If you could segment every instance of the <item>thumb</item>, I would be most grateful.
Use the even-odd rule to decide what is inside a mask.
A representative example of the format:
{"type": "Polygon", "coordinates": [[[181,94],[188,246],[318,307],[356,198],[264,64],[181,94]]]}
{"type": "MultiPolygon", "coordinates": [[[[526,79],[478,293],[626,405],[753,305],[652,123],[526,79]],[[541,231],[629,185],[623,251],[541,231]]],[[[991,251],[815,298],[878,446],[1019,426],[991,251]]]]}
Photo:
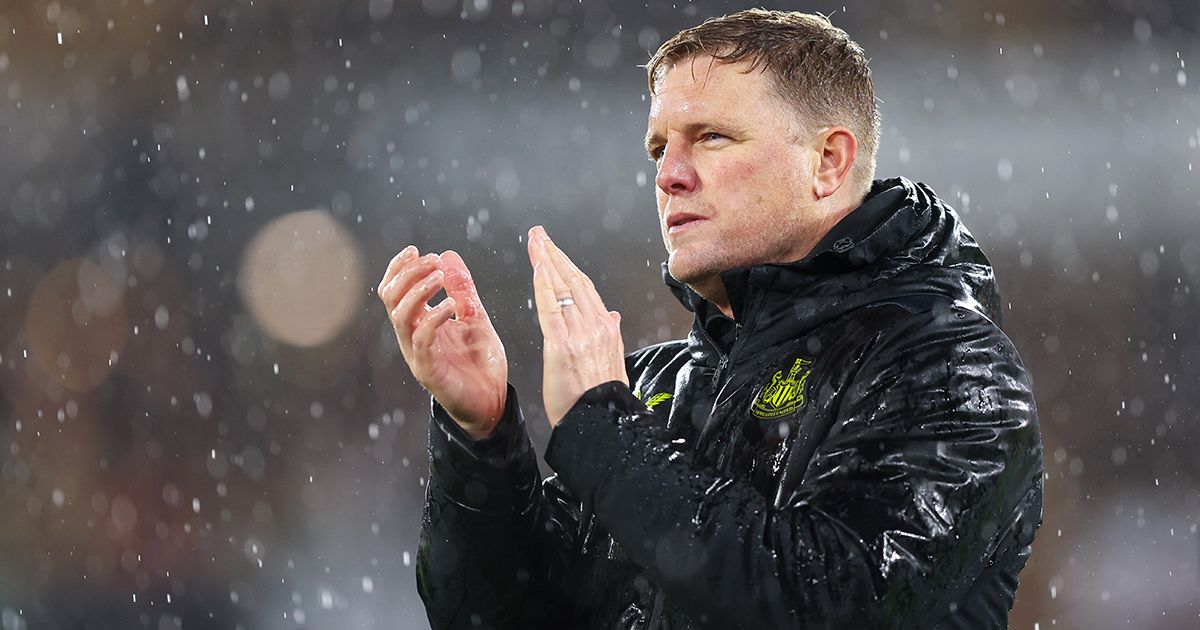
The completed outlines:
{"type": "Polygon", "coordinates": [[[456,315],[459,319],[471,316],[483,311],[482,303],[470,272],[460,255],[452,250],[448,250],[439,255],[444,276],[444,287],[448,296],[454,298],[456,315]]]}
{"type": "MultiPolygon", "coordinates": [[[[623,338],[620,332],[621,314],[616,311],[609,311],[610,316],[618,328],[617,343],[619,354],[622,358],[625,354],[623,338]]],[[[630,382],[624,361],[620,361],[620,367],[621,379],[627,386],[630,382]]]]}

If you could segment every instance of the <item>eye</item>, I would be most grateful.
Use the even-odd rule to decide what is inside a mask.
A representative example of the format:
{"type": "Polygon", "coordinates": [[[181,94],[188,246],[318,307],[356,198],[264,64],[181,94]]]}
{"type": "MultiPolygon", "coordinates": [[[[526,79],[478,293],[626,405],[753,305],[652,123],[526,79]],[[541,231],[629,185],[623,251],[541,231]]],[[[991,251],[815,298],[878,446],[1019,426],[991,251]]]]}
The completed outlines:
{"type": "Polygon", "coordinates": [[[701,137],[701,141],[709,141],[722,139],[726,139],[728,137],[720,133],[711,131],[704,133],[701,137]]]}
{"type": "Polygon", "coordinates": [[[651,161],[656,162],[661,159],[665,149],[664,145],[650,147],[648,151],[648,156],[651,161]]]}

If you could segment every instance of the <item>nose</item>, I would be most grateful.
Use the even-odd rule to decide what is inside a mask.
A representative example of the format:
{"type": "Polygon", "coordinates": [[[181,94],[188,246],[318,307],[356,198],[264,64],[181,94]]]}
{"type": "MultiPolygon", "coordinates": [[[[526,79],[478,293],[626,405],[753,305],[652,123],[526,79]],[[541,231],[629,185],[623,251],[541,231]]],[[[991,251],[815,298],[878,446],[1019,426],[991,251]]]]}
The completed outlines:
{"type": "Polygon", "coordinates": [[[690,160],[690,154],[683,148],[666,147],[662,156],[655,181],[659,189],[668,195],[684,194],[694,191],[698,184],[698,175],[690,160]]]}

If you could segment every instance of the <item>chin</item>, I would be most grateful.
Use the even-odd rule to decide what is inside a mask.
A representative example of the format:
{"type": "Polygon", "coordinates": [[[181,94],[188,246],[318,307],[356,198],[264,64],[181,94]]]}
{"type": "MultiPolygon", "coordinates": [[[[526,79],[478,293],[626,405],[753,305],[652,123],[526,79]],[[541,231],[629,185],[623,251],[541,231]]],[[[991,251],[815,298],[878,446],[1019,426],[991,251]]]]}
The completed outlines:
{"type": "Polygon", "coordinates": [[[712,276],[719,274],[719,270],[708,269],[704,262],[693,259],[677,251],[668,258],[668,270],[671,276],[681,283],[692,285],[699,283],[712,276]]]}

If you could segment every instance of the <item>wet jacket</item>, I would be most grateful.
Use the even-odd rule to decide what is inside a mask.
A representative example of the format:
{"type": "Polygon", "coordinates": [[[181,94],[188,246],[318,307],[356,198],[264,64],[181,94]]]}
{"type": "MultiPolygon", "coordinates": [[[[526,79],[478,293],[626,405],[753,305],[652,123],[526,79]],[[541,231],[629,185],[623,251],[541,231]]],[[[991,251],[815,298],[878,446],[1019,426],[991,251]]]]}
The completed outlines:
{"type": "Polygon", "coordinates": [[[732,320],[663,271],[667,284],[696,318],[688,338],[642,348],[626,357],[631,386],[612,381],[589,390],[553,430],[544,459],[557,474],[541,480],[513,387],[503,419],[491,438],[473,443],[434,401],[430,438],[431,469],[418,555],[418,586],[433,628],[982,628],[1003,627],[1041,515],[1042,447],[1029,379],[1012,343],[999,328],[1000,304],[991,266],[957,214],[924,185],[901,178],[875,182],[868,196],[803,260],[723,272],[734,316],[732,320]]]}

